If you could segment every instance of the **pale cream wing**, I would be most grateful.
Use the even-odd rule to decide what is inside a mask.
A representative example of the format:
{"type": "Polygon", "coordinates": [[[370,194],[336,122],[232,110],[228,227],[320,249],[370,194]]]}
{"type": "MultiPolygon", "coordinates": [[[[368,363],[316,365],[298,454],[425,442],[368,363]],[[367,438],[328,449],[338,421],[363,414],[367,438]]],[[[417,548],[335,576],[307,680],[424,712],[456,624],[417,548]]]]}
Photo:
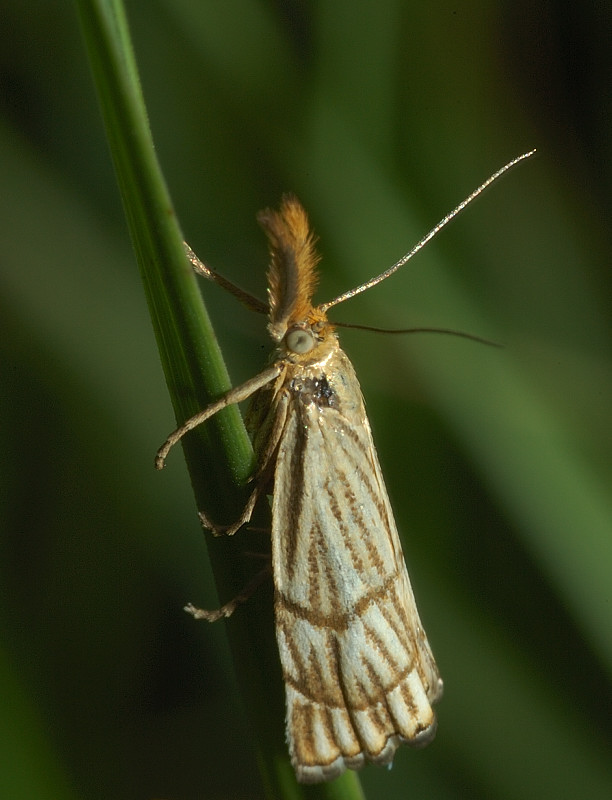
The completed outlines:
{"type": "Polygon", "coordinates": [[[272,541],[277,636],[287,695],[287,735],[292,761],[299,780],[309,782],[327,780],[366,761],[388,764],[401,741],[424,745],[435,733],[435,717],[430,705],[441,695],[442,684],[417,612],[396,529],[373,444],[358,382],[349,360],[340,349],[324,369],[305,369],[284,389],[290,393],[288,411],[279,446],[275,475],[272,541]]]}

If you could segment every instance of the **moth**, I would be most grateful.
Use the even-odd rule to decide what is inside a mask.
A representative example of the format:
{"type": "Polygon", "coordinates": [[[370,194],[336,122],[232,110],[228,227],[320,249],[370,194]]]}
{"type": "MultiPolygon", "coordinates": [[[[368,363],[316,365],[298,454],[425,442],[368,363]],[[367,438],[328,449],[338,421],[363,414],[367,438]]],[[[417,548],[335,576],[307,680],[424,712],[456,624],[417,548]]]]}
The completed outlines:
{"type": "MultiPolygon", "coordinates": [[[[433,739],[437,727],[433,706],[442,696],[443,685],[416,606],[355,369],[340,346],[334,324],[327,319],[328,309],[388,278],[493,181],[533,151],[516,158],[495,173],[433,228],[412,250],[384,273],[324,304],[312,305],[319,259],[305,210],[293,195],[283,196],[279,211],[263,210],[257,217],[268,239],[270,252],[267,304],[248,294],[203,264],[186,244],[187,256],[197,271],[230,291],[250,308],[268,315],[268,330],[276,348],[271,365],[260,374],[232,390],[187,421],[170,436],[156,454],[156,467],[161,470],[170,449],[188,432],[226,406],[251,398],[247,421],[257,458],[252,491],[240,518],[228,528],[220,528],[201,513],[203,523],[215,533],[232,534],[249,521],[258,498],[272,489],[272,567],[276,634],[286,693],[286,734],[291,761],[299,782],[312,783],[330,780],[365,763],[390,764],[400,743],[422,747],[433,739]]],[[[239,597],[214,613],[186,606],[195,617],[211,620],[230,615],[260,579],[239,597]]]]}

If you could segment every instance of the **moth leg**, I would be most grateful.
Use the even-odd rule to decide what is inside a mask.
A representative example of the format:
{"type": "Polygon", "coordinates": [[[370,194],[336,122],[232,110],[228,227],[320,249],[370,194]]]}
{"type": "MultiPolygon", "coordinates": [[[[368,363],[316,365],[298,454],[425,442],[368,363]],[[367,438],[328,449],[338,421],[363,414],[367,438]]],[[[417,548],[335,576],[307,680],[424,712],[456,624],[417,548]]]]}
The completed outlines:
{"type": "Polygon", "coordinates": [[[183,609],[190,614],[196,619],[202,619],[210,622],[214,622],[222,618],[227,618],[231,616],[239,605],[243,604],[253,595],[256,590],[271,574],[271,564],[267,564],[266,567],[261,570],[250,580],[236,597],[221,607],[215,610],[208,610],[196,608],[193,604],[189,603],[183,609]]]}
{"type": "Polygon", "coordinates": [[[253,511],[260,496],[270,484],[276,460],[276,452],[287,417],[288,399],[285,394],[280,394],[272,425],[267,438],[265,449],[258,457],[259,465],[255,473],[250,479],[255,485],[237,521],[229,525],[220,525],[212,521],[205,512],[199,511],[199,517],[203,527],[209,530],[216,536],[223,535],[233,535],[245,524],[250,521],[253,511]]]}
{"type": "Polygon", "coordinates": [[[206,529],[210,530],[215,536],[226,535],[233,535],[246,523],[250,521],[255,506],[264,487],[263,481],[258,483],[250,495],[244,508],[238,520],[230,525],[220,525],[212,521],[205,512],[199,511],[198,513],[202,526],[206,529]]]}
{"type": "Polygon", "coordinates": [[[183,242],[185,254],[196,272],[210,280],[232,294],[249,309],[259,313],[268,314],[269,310],[268,304],[255,297],[234,284],[230,281],[210,268],[199,259],[187,242],[183,242]]]}
{"type": "Polygon", "coordinates": [[[281,367],[276,364],[239,386],[229,391],[219,399],[189,419],[171,434],[157,452],[155,459],[155,468],[159,470],[163,469],[167,455],[172,447],[179,442],[184,435],[210,418],[227,406],[241,402],[249,397],[262,387],[274,380],[280,373],[281,367]]]}

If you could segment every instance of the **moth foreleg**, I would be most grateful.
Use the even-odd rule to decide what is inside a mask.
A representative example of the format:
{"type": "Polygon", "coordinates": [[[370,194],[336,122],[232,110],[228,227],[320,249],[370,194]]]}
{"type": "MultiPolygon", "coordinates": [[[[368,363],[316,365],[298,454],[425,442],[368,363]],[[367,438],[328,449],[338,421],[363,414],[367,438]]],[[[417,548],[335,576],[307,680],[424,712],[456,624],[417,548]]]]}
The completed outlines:
{"type": "Polygon", "coordinates": [[[180,441],[184,435],[210,418],[227,406],[241,402],[249,397],[262,387],[276,378],[280,372],[280,366],[276,364],[243,384],[231,390],[216,401],[186,421],[170,435],[157,452],[155,459],[155,468],[159,470],[163,469],[168,454],[172,447],[180,441]]]}
{"type": "Polygon", "coordinates": [[[253,595],[256,590],[271,573],[271,564],[267,564],[266,567],[261,570],[250,580],[236,597],[218,609],[212,610],[201,609],[196,607],[190,603],[185,606],[184,610],[196,619],[202,619],[210,622],[214,622],[222,618],[228,618],[233,614],[237,607],[245,602],[253,595]]]}

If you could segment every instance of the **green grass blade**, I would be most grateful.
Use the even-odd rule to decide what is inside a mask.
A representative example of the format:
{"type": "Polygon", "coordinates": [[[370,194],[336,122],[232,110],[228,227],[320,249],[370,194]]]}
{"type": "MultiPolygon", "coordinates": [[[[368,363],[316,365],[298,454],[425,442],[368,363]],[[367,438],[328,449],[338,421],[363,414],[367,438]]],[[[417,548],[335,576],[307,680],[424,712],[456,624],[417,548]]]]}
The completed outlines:
{"type": "MultiPolygon", "coordinates": [[[[78,8],[129,228],[141,271],[166,378],[179,422],[228,389],[229,380],[193,274],[183,255],[181,232],[155,154],[121,2],[90,2],[79,0],[78,8]]],[[[356,775],[346,775],[329,786],[299,787],[288,763],[282,728],[283,711],[281,682],[272,630],[269,592],[231,621],[230,637],[238,675],[255,733],[253,740],[269,797],[279,798],[315,797],[354,800],[363,797],[356,775]]],[[[252,452],[237,409],[231,408],[217,415],[205,432],[198,431],[185,442],[186,457],[198,506],[206,509],[217,519],[236,518],[245,494],[240,488],[252,469],[252,452]]],[[[240,558],[240,536],[213,545],[211,558],[220,595],[229,597],[238,590],[243,579],[235,564],[240,558]]]]}

